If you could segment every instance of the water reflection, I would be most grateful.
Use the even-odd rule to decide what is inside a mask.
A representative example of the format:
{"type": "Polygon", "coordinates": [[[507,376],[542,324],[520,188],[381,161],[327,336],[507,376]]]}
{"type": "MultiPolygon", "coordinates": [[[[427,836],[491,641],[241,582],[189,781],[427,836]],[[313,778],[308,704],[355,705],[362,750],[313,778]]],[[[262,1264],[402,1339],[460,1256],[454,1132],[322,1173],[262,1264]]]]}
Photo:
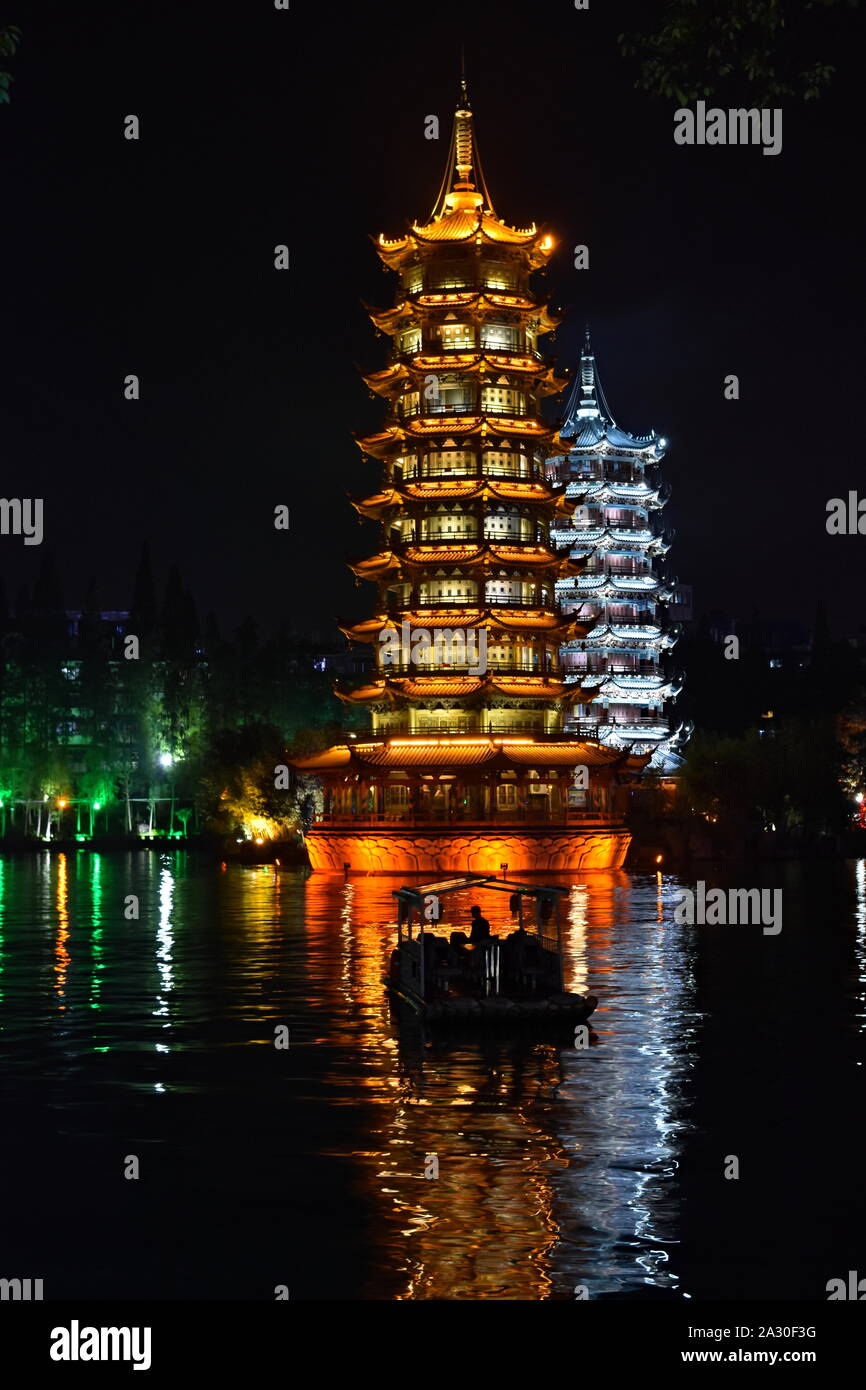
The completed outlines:
{"type": "MultiPolygon", "coordinates": [[[[669,1268],[675,1211],[668,1192],[675,1170],[689,1028],[683,1028],[684,1000],[691,983],[683,929],[665,925],[665,906],[674,894],[674,882],[614,873],[588,875],[570,885],[564,937],[567,988],[593,991],[601,997],[590,1053],[522,1038],[446,1037],[399,1031],[384,998],[382,982],[396,934],[389,880],[312,877],[304,887],[307,932],[338,934],[339,952],[329,966],[340,994],[352,1007],[344,1042],[355,1041],[361,1081],[383,1113],[360,1160],[380,1211],[381,1259],[373,1283],[391,1282],[393,1297],[532,1299],[573,1296],[574,1285],[584,1282],[594,1296],[642,1283],[673,1291],[678,1281],[669,1268]],[[428,1155],[437,1156],[439,1177],[425,1179],[428,1155]]],[[[475,900],[500,934],[512,929],[506,894],[483,890],[447,899],[447,930],[463,925],[475,900]]],[[[327,951],[315,963],[328,972],[327,951]]]]}
{"type": "MultiPolygon", "coordinates": [[[[761,956],[747,934],[704,934],[673,923],[677,879],[609,872],[557,879],[568,891],[563,922],[566,986],[599,996],[588,1048],[507,1035],[433,1035],[396,1025],[383,984],[396,934],[394,880],[313,876],[231,866],[173,851],[159,855],[48,854],[0,862],[0,1040],[15,1064],[0,1068],[0,1094],[13,1131],[34,1135],[33,1155],[57,1142],[75,1190],[90,1192],[107,1141],[122,1132],[159,1147],[161,1214],[173,1223],[193,1223],[184,1296],[238,1297],[238,1260],[251,1265],[243,1297],[261,1297],[262,1270],[275,1266],[300,1296],[393,1299],[570,1299],[584,1286],[591,1298],[707,1296],[726,1218],[714,1218],[718,1174],[707,1175],[696,1139],[740,1109],[718,1041],[738,1029],[735,1075],[750,1074],[761,1121],[765,1097],[780,1085],[780,1044],[765,1019],[775,1000],[783,1020],[805,965],[826,978],[827,1011],[856,1021],[837,1042],[862,1059],[866,993],[866,860],[853,866],[854,898],[829,897],[826,868],[811,880],[833,931],[799,928],[794,909],[784,937],[761,956]],[[758,960],[773,988],[754,987],[751,1015],[733,983],[758,960]],[[274,1025],[290,1026],[291,1048],[274,1049],[274,1025]],[[123,907],[130,892],[139,897],[141,920],[127,920],[123,907]],[[687,1181],[691,1216],[683,1228],[680,1196],[687,1181]]],[[[130,1209],[120,1196],[93,1239],[93,1297],[115,1293],[104,1272],[128,1267],[130,1209]]],[[[500,935],[512,929],[507,895],[478,889],[449,900],[444,930],[465,927],[474,900],[500,935]]],[[[795,1105],[777,1112],[772,1131],[751,1130],[753,1150],[775,1182],[778,1146],[803,1147],[795,1105]]],[[[812,1103],[829,1092],[835,1072],[816,1060],[812,1103]]],[[[164,1297],[165,1268],[155,1260],[146,1297],[164,1297]]],[[[727,1260],[761,1261],[739,1237],[727,1260]]],[[[45,1258],[80,1263],[81,1243],[65,1257],[55,1241],[45,1258]]],[[[844,1087],[834,1108],[841,1117],[852,1112],[844,1087]]],[[[111,1204],[103,1185],[89,1197],[111,1204]]],[[[149,1232],[132,1233],[143,1250],[149,1232]]]]}
{"type": "MultiPolygon", "coordinates": [[[[175,883],[174,876],[167,862],[163,861],[160,868],[159,881],[159,915],[156,936],[156,962],[159,985],[152,1016],[166,1019],[161,1025],[164,1030],[171,1029],[169,999],[174,987],[173,953],[174,935],[172,918],[175,883]]],[[[154,1051],[166,1054],[171,1050],[167,1041],[154,1042],[154,1051]]],[[[166,1088],[162,1082],[154,1082],[154,1090],[161,1094],[166,1088]]]]}
{"type": "MultiPolygon", "coordinates": [[[[58,996],[58,1009],[66,1010],[66,987],[67,975],[71,958],[67,945],[70,937],[68,902],[69,889],[67,855],[61,852],[57,857],[56,892],[56,904],[57,926],[55,941],[55,989],[58,996]]],[[[50,858],[46,855],[43,860],[46,883],[50,867],[50,858]]]]}
{"type": "Polygon", "coordinates": [[[859,1006],[858,1013],[860,1031],[866,1031],[866,859],[861,859],[855,862],[854,871],[856,944],[855,949],[857,958],[859,985],[858,1002],[859,1006]]]}
{"type": "Polygon", "coordinates": [[[90,921],[91,967],[89,1007],[94,1010],[99,1010],[102,981],[101,976],[104,969],[104,957],[102,915],[102,855],[93,851],[90,856],[90,892],[91,898],[90,921]]]}
{"type": "MultiPolygon", "coordinates": [[[[4,929],[6,882],[6,861],[0,857],[0,1006],[4,998],[4,988],[5,954],[4,929]]],[[[5,1025],[4,1020],[0,1016],[0,1031],[5,1025]]]]}

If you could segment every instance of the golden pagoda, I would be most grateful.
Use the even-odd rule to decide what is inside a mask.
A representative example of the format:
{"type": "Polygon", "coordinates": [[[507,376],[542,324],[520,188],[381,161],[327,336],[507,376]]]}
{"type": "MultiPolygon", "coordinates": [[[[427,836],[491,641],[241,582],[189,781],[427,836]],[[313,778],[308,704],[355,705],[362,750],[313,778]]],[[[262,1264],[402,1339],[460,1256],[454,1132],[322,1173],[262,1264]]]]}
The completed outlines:
{"type": "Polygon", "coordinates": [[[626,780],[647,760],[562,733],[572,702],[592,699],[576,680],[564,680],[559,655],[562,642],[586,637],[590,624],[561,614],[555,584],[584,568],[552,543],[551,530],[574,510],[544,465],[563,446],[541,413],[540,402],[567,385],[539,350],[538,340],[559,322],[529,283],[554,252],[554,238],[541,227],[511,228],[496,215],[481,169],[468,95],[463,81],[442,186],[430,217],[393,240],[381,235],[374,243],[382,262],[400,280],[393,308],[369,310],[374,325],[392,339],[389,365],[363,379],[388,405],[384,430],[358,440],[362,453],[382,462],[381,490],[352,502],[361,516],[382,526],[379,552],[350,565],[357,578],[376,584],[375,616],[341,629],[353,641],[373,644],[376,678],[354,690],[336,689],[340,699],[371,711],[371,734],[293,762],[297,770],[318,775],[324,786],[323,810],[305,838],[313,869],[369,872],[536,871],[620,867],[631,839],[622,819],[626,780]]]}

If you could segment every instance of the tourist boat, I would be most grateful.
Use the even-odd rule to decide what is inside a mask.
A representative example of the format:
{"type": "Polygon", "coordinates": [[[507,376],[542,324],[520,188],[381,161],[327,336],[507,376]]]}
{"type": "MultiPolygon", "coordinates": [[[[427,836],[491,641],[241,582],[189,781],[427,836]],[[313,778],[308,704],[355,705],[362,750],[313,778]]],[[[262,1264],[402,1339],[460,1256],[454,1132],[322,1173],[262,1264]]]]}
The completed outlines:
{"type": "Polygon", "coordinates": [[[522,1024],[581,1024],[591,1015],[599,1001],[593,996],[565,992],[563,983],[560,899],[569,890],[558,886],[535,886],[486,875],[470,875],[392,891],[398,902],[398,942],[391,956],[389,978],[385,983],[393,998],[419,1019],[435,1023],[522,1024]],[[510,908],[516,920],[515,930],[506,937],[491,936],[473,943],[461,929],[438,935],[435,928],[446,915],[442,901],[453,893],[483,888],[510,894],[510,908]]]}

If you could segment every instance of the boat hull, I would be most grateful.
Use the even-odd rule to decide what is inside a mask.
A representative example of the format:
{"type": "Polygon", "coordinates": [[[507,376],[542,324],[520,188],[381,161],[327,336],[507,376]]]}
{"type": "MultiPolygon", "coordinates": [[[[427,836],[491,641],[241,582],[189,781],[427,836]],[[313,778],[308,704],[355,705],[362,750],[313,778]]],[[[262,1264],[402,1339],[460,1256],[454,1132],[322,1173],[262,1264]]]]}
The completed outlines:
{"type": "Polygon", "coordinates": [[[313,826],[304,838],[312,869],[319,872],[382,874],[500,873],[504,863],[510,873],[540,873],[621,869],[632,837],[626,827],[601,824],[573,829],[545,826],[505,830],[480,827],[417,829],[313,826]]]}
{"type": "Polygon", "coordinates": [[[572,1027],[586,1021],[594,1011],[598,1002],[595,996],[565,994],[545,999],[511,999],[499,996],[478,999],[459,997],[426,1002],[397,988],[388,986],[390,992],[397,1003],[407,1007],[415,1017],[428,1023],[479,1026],[503,1026],[507,1028],[526,1025],[537,1027],[562,1026],[572,1027]]]}

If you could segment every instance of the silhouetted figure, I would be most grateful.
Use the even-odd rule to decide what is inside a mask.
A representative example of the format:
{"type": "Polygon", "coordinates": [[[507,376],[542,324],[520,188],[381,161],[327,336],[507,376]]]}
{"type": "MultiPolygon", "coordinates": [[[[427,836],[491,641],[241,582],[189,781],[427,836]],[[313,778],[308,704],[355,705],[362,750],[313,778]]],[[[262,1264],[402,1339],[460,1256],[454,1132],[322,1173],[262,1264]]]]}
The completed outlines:
{"type": "Polygon", "coordinates": [[[491,931],[489,922],[481,914],[480,908],[476,905],[471,906],[472,922],[469,940],[471,944],[485,942],[491,940],[491,931]]]}

